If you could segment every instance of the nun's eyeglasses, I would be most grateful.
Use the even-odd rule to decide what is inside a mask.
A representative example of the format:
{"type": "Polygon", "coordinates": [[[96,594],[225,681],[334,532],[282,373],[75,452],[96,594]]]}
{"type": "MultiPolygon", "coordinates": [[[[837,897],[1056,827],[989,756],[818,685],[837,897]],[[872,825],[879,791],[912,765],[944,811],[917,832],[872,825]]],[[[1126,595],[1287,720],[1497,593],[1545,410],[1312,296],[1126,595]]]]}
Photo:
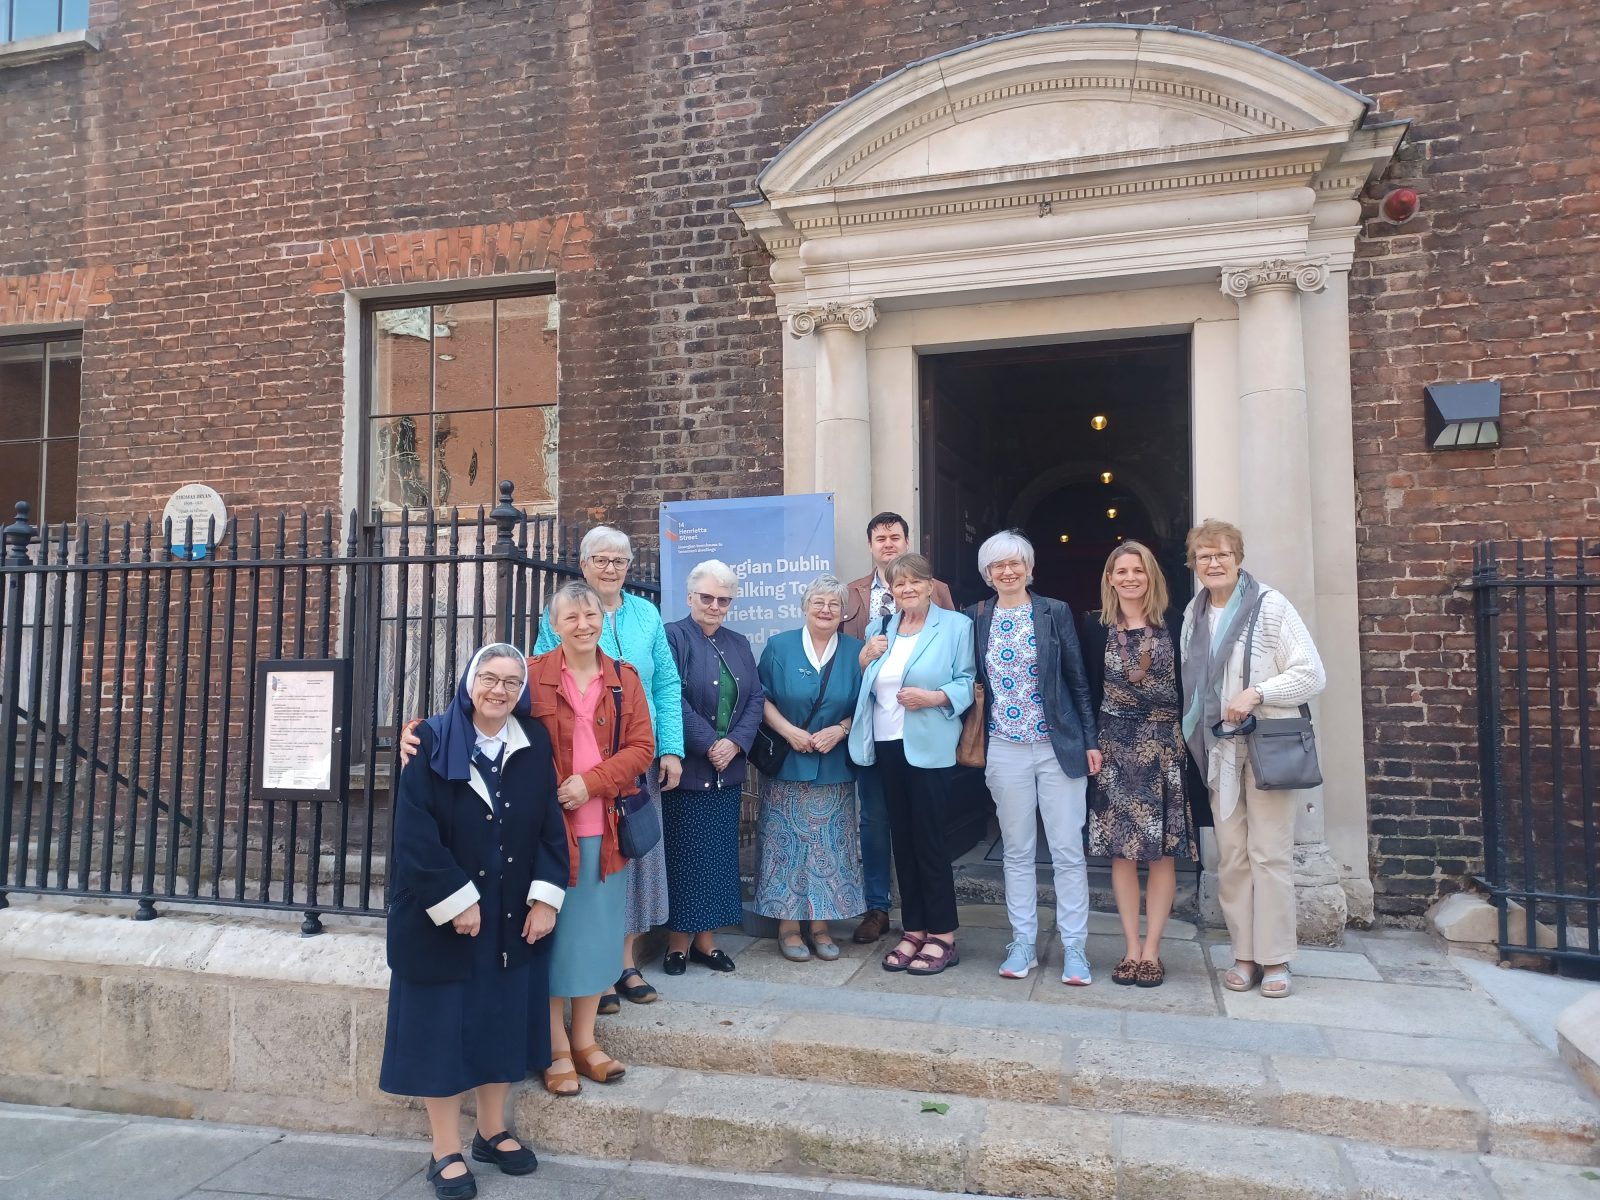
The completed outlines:
{"type": "Polygon", "coordinates": [[[523,686],[523,679],[511,677],[505,678],[486,672],[480,672],[475,677],[476,681],[487,691],[492,692],[498,690],[514,694],[520,691],[523,686]]]}

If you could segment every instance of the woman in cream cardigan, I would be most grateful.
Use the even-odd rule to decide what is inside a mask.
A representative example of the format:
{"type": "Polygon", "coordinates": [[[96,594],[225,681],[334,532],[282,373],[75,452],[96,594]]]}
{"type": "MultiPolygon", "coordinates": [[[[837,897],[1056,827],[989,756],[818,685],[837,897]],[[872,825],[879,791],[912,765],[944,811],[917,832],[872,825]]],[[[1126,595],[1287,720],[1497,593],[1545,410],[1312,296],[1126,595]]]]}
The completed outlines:
{"type": "Polygon", "coordinates": [[[1320,694],[1326,684],[1322,662],[1303,621],[1288,599],[1243,571],[1244,547],[1242,533],[1230,523],[1207,519],[1187,534],[1188,559],[1204,587],[1185,612],[1180,646],[1184,685],[1182,733],[1210,788],[1219,854],[1219,900],[1230,935],[1235,963],[1223,976],[1225,988],[1248,992],[1259,980],[1263,997],[1284,998],[1291,990],[1290,962],[1296,949],[1296,904],[1292,877],[1294,792],[1261,790],[1252,779],[1248,755],[1239,738],[1215,736],[1214,727],[1240,726],[1253,714],[1259,718],[1296,717],[1299,705],[1320,694]],[[1244,687],[1244,643],[1254,620],[1249,688],[1244,687]]]}

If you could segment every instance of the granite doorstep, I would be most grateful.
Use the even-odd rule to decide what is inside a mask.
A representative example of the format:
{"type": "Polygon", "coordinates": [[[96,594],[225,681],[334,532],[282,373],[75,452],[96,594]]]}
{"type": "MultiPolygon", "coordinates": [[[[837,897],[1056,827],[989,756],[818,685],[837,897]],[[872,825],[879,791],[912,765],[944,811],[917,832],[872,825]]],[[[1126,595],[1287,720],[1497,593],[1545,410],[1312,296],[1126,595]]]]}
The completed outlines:
{"type": "Polygon", "coordinates": [[[1442,1071],[1431,1068],[1322,1057],[1279,1055],[1269,1061],[1279,1089],[1275,1112],[1280,1123],[1291,1128],[1343,1138],[1364,1139],[1428,1149],[1477,1151],[1484,1115],[1481,1106],[1442,1071]]]}

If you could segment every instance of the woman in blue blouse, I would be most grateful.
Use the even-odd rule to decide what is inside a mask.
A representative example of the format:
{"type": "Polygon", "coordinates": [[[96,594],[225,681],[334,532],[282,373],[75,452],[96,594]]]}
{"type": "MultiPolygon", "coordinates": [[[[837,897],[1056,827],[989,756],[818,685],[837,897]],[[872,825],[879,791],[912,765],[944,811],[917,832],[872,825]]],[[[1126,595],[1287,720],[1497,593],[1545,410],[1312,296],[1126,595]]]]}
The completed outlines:
{"type": "Polygon", "coordinates": [[[828,573],[815,580],[802,595],[803,628],[774,635],[765,645],[759,664],[766,722],[791,748],[777,774],[762,781],[758,837],[760,856],[755,897],[756,911],[779,920],[780,951],[791,961],[838,959],[840,950],[829,934],[828,921],[855,917],[865,909],[861,863],[855,851],[857,822],[853,770],[846,741],[861,680],[861,640],[839,633],[847,592],[841,580],[828,573]],[[801,936],[799,920],[809,920],[810,950],[801,936]]]}
{"type": "MultiPolygon", "coordinates": [[[[659,612],[651,602],[622,590],[633,555],[629,538],[620,530],[601,524],[587,531],[580,545],[580,564],[585,581],[600,595],[603,626],[598,648],[614,659],[628,663],[638,671],[648,704],[655,737],[656,760],[645,776],[651,797],[659,805],[662,791],[676,788],[681,777],[684,746],[680,680],[659,612]]],[[[666,864],[661,842],[642,859],[630,860],[627,869],[627,901],[622,973],[613,992],[601,997],[600,1013],[616,1013],[619,993],[635,1003],[651,1003],[658,994],[639,972],[634,957],[635,936],[667,921],[669,911],[666,864]]],[[[535,654],[553,649],[560,643],[547,615],[542,616],[535,654]]]]}

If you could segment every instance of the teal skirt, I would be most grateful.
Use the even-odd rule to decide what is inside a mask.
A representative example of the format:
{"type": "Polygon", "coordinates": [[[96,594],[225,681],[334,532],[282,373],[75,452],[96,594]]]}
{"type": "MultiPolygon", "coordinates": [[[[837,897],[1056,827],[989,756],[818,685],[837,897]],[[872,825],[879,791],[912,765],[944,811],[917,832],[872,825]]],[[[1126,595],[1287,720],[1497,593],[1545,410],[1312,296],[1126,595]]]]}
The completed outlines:
{"type": "Polygon", "coordinates": [[[618,871],[602,881],[599,874],[601,840],[600,836],[578,838],[579,862],[577,883],[567,889],[552,937],[549,987],[551,997],[583,997],[603,993],[614,985],[621,973],[627,893],[627,871],[618,871]]]}

